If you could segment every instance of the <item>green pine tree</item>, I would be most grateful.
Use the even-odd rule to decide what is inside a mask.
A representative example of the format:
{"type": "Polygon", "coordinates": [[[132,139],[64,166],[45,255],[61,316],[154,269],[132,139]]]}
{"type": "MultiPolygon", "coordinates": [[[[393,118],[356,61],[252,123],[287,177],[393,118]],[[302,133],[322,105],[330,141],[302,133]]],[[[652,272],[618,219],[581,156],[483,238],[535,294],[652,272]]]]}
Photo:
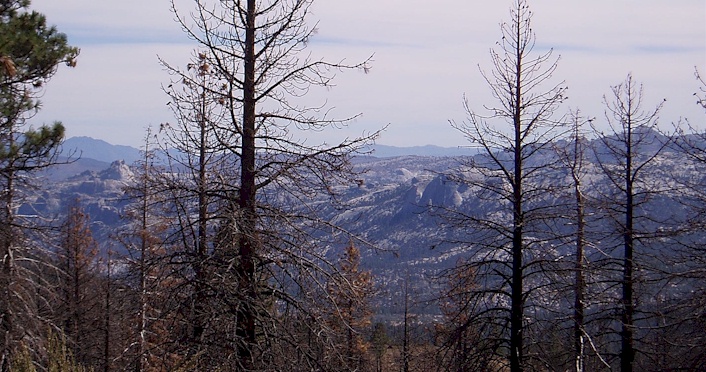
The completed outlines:
{"type": "Polygon", "coordinates": [[[28,127],[28,121],[40,108],[40,97],[45,83],[56,73],[58,65],[62,63],[74,66],[79,49],[69,46],[66,36],[47,24],[46,18],[38,12],[29,10],[30,0],[0,0],[0,191],[0,284],[0,371],[8,371],[12,363],[13,353],[19,349],[19,336],[38,324],[30,313],[15,311],[22,293],[32,294],[38,292],[31,287],[36,285],[16,262],[20,258],[27,255],[28,245],[21,242],[22,230],[28,226],[14,215],[22,196],[18,191],[21,182],[28,182],[36,171],[55,163],[59,147],[64,135],[64,127],[58,122],[36,128],[28,127]],[[27,319],[17,319],[22,315],[27,319]]]}

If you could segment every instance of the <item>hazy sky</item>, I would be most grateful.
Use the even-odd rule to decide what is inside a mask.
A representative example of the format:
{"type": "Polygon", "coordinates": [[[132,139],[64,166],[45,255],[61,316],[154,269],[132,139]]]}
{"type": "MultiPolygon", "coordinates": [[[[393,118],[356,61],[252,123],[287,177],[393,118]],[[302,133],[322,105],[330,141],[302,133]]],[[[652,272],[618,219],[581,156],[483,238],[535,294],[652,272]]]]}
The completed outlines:
{"type": "MultiPolygon", "coordinates": [[[[337,76],[333,90],[313,92],[309,98],[312,105],[320,105],[325,99],[339,117],[364,114],[347,128],[334,134],[316,134],[311,140],[331,140],[341,136],[353,136],[391,124],[378,143],[400,146],[432,144],[447,147],[463,145],[466,141],[447,123],[450,119],[460,121],[465,118],[461,97],[466,94],[472,107],[482,112],[483,105],[493,104],[478,69],[491,70],[489,50],[500,37],[499,22],[508,19],[511,0],[317,0],[309,19],[312,24],[318,22],[318,34],[310,45],[311,53],[332,60],[361,61],[373,54],[371,73],[346,72],[337,76]]],[[[553,81],[565,81],[569,89],[565,110],[580,108],[586,114],[603,121],[602,96],[610,93],[610,87],[623,81],[628,73],[644,85],[646,104],[650,107],[667,98],[660,120],[665,126],[683,117],[704,125],[706,116],[695,104],[693,93],[699,88],[693,74],[696,66],[706,76],[706,3],[702,0],[528,0],[534,15],[532,21],[537,37],[537,52],[553,48],[555,55],[562,56],[553,81]]],[[[92,136],[115,144],[140,145],[147,127],[174,120],[166,106],[168,100],[160,87],[169,83],[169,77],[156,60],[158,56],[177,66],[185,66],[195,46],[182,33],[170,10],[169,0],[32,0],[32,8],[46,14],[49,23],[68,35],[70,43],[81,48],[77,68],[62,67],[45,89],[43,110],[32,122],[38,124],[61,120],[67,128],[69,136],[92,136]]],[[[194,0],[176,0],[183,13],[192,11],[194,0]]]]}

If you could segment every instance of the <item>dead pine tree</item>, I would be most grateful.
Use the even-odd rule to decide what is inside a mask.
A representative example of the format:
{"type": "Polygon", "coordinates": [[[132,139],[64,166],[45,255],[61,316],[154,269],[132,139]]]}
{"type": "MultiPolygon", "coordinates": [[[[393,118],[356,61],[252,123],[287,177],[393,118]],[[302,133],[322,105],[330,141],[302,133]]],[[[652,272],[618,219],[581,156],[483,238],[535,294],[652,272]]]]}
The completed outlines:
{"type": "Polygon", "coordinates": [[[71,351],[78,363],[88,366],[95,365],[100,358],[98,324],[101,321],[100,317],[98,297],[91,293],[98,281],[99,273],[97,265],[98,244],[93,237],[89,227],[90,221],[89,217],[84,211],[78,198],[69,202],[67,218],[61,228],[61,240],[59,245],[57,266],[62,272],[59,284],[59,293],[61,300],[56,309],[58,323],[66,337],[67,346],[71,351]]]}
{"type": "MultiPolygon", "coordinates": [[[[703,233],[706,229],[706,187],[703,175],[706,170],[706,131],[691,124],[688,120],[684,119],[679,125],[686,124],[687,128],[677,128],[685,132],[676,137],[673,148],[686,157],[693,168],[691,173],[685,172],[678,178],[679,202],[688,212],[688,219],[675,245],[677,253],[677,259],[672,267],[676,268],[672,274],[686,284],[687,291],[677,306],[679,310],[674,312],[675,324],[671,339],[678,340],[671,345],[679,346],[679,350],[669,350],[669,355],[683,367],[693,370],[706,369],[706,351],[702,346],[706,341],[706,320],[702,309],[706,308],[706,257],[703,233]]],[[[706,80],[696,68],[694,74],[697,84],[697,92],[693,93],[697,105],[704,109],[703,114],[706,114],[706,80]]]]}
{"type": "MultiPolygon", "coordinates": [[[[591,260],[595,254],[592,242],[595,222],[590,218],[595,215],[595,196],[589,191],[596,186],[588,176],[596,172],[596,168],[590,158],[590,149],[591,141],[587,136],[590,132],[588,127],[594,119],[582,116],[580,110],[570,112],[569,120],[571,131],[565,141],[558,142],[556,148],[558,159],[565,168],[569,185],[563,197],[566,201],[560,203],[564,206],[565,212],[563,216],[565,226],[562,235],[573,254],[565,263],[565,268],[560,272],[565,272],[566,289],[557,289],[567,294],[567,303],[572,304],[571,313],[565,316],[571,320],[571,336],[573,347],[571,351],[570,363],[574,371],[580,372],[597,368],[610,368],[601,350],[597,349],[591,334],[588,325],[591,321],[586,310],[599,301],[593,298],[589,287],[597,287],[592,281],[592,269],[591,260]]],[[[564,358],[557,358],[558,362],[564,358]]]]}
{"type": "MultiPolygon", "coordinates": [[[[211,122],[234,173],[211,193],[220,195],[218,225],[209,269],[217,281],[210,284],[213,291],[208,317],[219,322],[209,324],[208,353],[215,356],[209,360],[223,368],[246,370],[271,368],[279,357],[273,354],[272,343],[284,343],[290,335],[282,334],[277,310],[306,299],[289,296],[296,292],[300,277],[326,275],[334,266],[316,251],[325,247],[311,232],[329,225],[306,205],[318,196],[334,194],[336,184],[354,182],[350,157],[372,141],[376,133],[329,144],[312,144],[306,141],[305,131],[331,129],[346,125],[355,115],[342,120],[330,118],[330,112],[322,107],[305,105],[301,99],[309,90],[331,85],[335,72],[346,70],[368,70],[368,61],[351,65],[310,58],[305,51],[315,29],[306,23],[312,0],[223,1],[215,3],[197,0],[194,9],[185,17],[173,2],[174,13],[184,32],[199,44],[200,66],[208,66],[211,89],[201,90],[219,104],[222,113],[211,122]]],[[[178,84],[188,72],[167,65],[178,84]]]]}
{"type": "Polygon", "coordinates": [[[229,113],[222,95],[226,93],[206,58],[206,53],[196,52],[192,61],[183,72],[170,69],[165,61],[161,61],[174,76],[177,81],[163,88],[170,98],[169,105],[174,114],[175,122],[161,124],[159,136],[160,145],[166,158],[168,171],[158,175],[157,186],[164,197],[164,203],[174,216],[175,222],[172,233],[175,250],[169,254],[184,264],[184,268],[177,270],[183,275],[182,280],[184,284],[174,296],[182,297],[179,301],[185,308],[175,310],[185,315],[185,330],[188,334],[179,338],[179,344],[188,349],[187,353],[198,368],[200,359],[207,356],[202,353],[209,334],[208,309],[213,292],[209,289],[211,278],[210,262],[213,257],[218,216],[224,214],[222,209],[232,192],[229,185],[235,184],[233,168],[237,166],[228,155],[228,131],[218,130],[217,124],[222,122],[229,113]]]}
{"type": "Polygon", "coordinates": [[[148,129],[142,154],[142,159],[136,163],[134,173],[125,166],[125,171],[132,173],[132,180],[123,188],[128,202],[123,211],[124,224],[115,237],[124,248],[125,282],[133,298],[131,302],[133,314],[131,321],[131,343],[123,353],[122,358],[127,358],[132,367],[136,371],[169,370],[182,361],[183,356],[174,354],[170,348],[172,314],[165,302],[165,297],[172,291],[171,287],[179,283],[170,274],[168,250],[171,217],[163,207],[162,194],[156,184],[156,176],[162,169],[154,163],[156,155],[153,146],[154,138],[148,129]]]}
{"type": "MultiPolygon", "coordinates": [[[[601,215],[604,221],[610,221],[604,227],[607,235],[602,239],[602,251],[615,253],[601,263],[604,281],[616,283],[621,290],[616,299],[619,305],[615,312],[619,315],[619,367],[622,372],[632,372],[638,364],[647,369],[646,360],[636,361],[638,349],[636,334],[640,328],[648,326],[652,315],[649,310],[650,301],[645,296],[645,292],[666,286],[659,276],[669,258],[660,256],[667,250],[660,250],[659,240],[666,235],[672,220],[671,212],[652,205],[651,201],[664,194],[669,187],[664,183],[656,182],[659,172],[658,166],[672,138],[657,131],[657,118],[663,102],[650,109],[644,109],[642,86],[633,80],[632,75],[628,75],[625,81],[612,87],[610,96],[604,98],[606,109],[605,115],[608,126],[607,133],[597,128],[597,124],[592,124],[594,131],[600,134],[592,149],[601,175],[605,177],[608,185],[604,190],[598,190],[597,198],[601,201],[601,215]]],[[[643,356],[650,352],[646,347],[641,347],[643,356]]],[[[654,292],[649,296],[657,299],[659,292],[654,292]]]]}
{"type": "Polygon", "coordinates": [[[372,314],[371,300],[374,294],[374,285],[371,273],[360,268],[360,250],[350,241],[338,263],[338,268],[340,275],[334,275],[328,285],[328,292],[332,295],[335,306],[331,308],[328,316],[331,326],[335,331],[336,336],[341,341],[335,342],[342,350],[329,368],[330,371],[339,370],[343,371],[364,370],[365,357],[368,353],[369,343],[364,339],[365,332],[371,324],[372,314]]]}
{"type": "Polygon", "coordinates": [[[569,171],[571,177],[574,201],[574,212],[569,218],[575,226],[574,238],[575,250],[573,291],[574,295],[573,316],[573,353],[574,367],[576,372],[583,372],[585,360],[585,331],[584,324],[585,320],[586,268],[585,252],[586,248],[586,203],[585,186],[586,140],[582,133],[582,120],[578,111],[572,115],[572,133],[569,139],[567,147],[560,154],[560,159],[565,162],[566,167],[569,171]]]}
{"type": "Polygon", "coordinates": [[[555,112],[566,96],[563,82],[551,83],[559,59],[552,57],[552,51],[535,53],[535,35],[530,23],[532,15],[526,0],[515,0],[511,8],[509,21],[501,24],[502,38],[490,53],[494,69],[489,73],[481,71],[497,104],[484,105],[488,112],[485,116],[472,109],[468,100],[463,100],[468,119],[461,123],[450,123],[467,138],[471,146],[480,148],[481,154],[466,165],[466,176],[451,176],[451,180],[471,186],[482,200],[499,200],[501,208],[491,211],[451,211],[445,215],[459,228],[465,228],[473,237],[470,246],[474,259],[465,262],[471,268],[461,268],[475,274],[479,282],[473,306],[479,313],[469,321],[487,320],[480,353],[494,353],[507,356],[507,364],[512,372],[524,370],[528,364],[526,356],[529,322],[533,317],[525,312],[527,302],[533,300],[542,279],[540,261],[547,260],[543,255],[550,251],[542,248],[547,241],[546,227],[553,215],[543,199],[563,186],[544,182],[543,178],[549,173],[554,165],[545,155],[549,152],[551,142],[563,135],[566,130],[561,118],[556,118],[555,112]]]}
{"type": "Polygon", "coordinates": [[[435,326],[435,336],[441,343],[439,351],[437,355],[438,363],[449,371],[459,371],[457,372],[492,370],[493,357],[489,352],[485,358],[480,357],[474,348],[479,342],[479,334],[470,321],[474,309],[469,306],[473,304],[472,297],[476,284],[471,265],[467,265],[462,261],[458,261],[452,273],[443,277],[445,281],[440,306],[443,316],[443,321],[435,326]]]}

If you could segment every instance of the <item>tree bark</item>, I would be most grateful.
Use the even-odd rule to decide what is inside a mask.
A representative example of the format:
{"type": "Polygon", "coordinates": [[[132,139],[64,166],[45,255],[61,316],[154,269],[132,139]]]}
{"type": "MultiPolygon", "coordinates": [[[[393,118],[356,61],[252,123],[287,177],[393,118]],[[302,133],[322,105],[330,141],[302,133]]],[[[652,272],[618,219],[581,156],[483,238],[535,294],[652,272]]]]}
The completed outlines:
{"type": "Polygon", "coordinates": [[[243,135],[242,139],[240,188],[238,204],[242,224],[239,228],[239,286],[243,295],[243,302],[239,308],[238,321],[236,333],[239,337],[238,354],[243,368],[247,370],[252,366],[253,349],[256,342],[256,315],[254,307],[257,300],[257,285],[255,276],[256,256],[258,254],[257,233],[256,186],[256,135],[255,62],[255,34],[256,0],[248,0],[246,14],[243,99],[243,135]]]}
{"type": "MultiPolygon", "coordinates": [[[[633,156],[632,151],[632,124],[629,116],[626,125],[625,192],[626,200],[625,225],[623,234],[624,242],[623,276],[622,283],[622,301],[623,307],[621,321],[622,325],[621,330],[621,351],[620,355],[621,367],[621,372],[633,372],[634,351],[633,338],[633,317],[634,313],[633,294],[633,262],[634,232],[633,228],[634,220],[633,212],[634,208],[633,172],[632,169],[633,156]]],[[[633,112],[628,102],[628,112],[633,112]]]]}

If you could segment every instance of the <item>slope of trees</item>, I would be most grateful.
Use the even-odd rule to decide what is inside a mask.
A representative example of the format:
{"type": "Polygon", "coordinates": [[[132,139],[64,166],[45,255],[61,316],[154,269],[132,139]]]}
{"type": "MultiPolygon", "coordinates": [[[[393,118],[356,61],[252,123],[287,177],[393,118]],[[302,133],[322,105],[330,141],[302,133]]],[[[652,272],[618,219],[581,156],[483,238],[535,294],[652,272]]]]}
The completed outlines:
{"type": "MultiPolygon", "coordinates": [[[[501,24],[501,39],[491,52],[492,70],[481,72],[496,102],[479,114],[465,98],[466,121],[452,124],[480,151],[438,181],[454,185],[454,203],[427,205],[453,239],[439,246],[440,256],[459,258],[456,266],[440,273],[443,285],[432,284],[437,310],[433,322],[415,314],[427,299],[410,300],[410,283],[381,291],[392,299],[402,294],[404,313],[376,317],[377,280],[365,267],[367,241],[338,225],[330,210],[345,211],[341,196],[354,197],[361,186],[351,160],[376,138],[377,132],[332,144],[311,144],[306,132],[336,129],[357,116],[335,120],[327,108],[307,103],[307,91],[330,86],[336,72],[368,69],[368,60],[353,65],[310,58],[306,48],[315,28],[307,20],[313,0],[196,0],[188,17],[171,4],[180,27],[198,46],[185,69],[160,61],[173,79],[165,88],[176,121],[162,124],[158,133],[148,132],[142,159],[125,182],[121,221],[110,247],[99,247],[91,234],[92,220],[76,200],[59,216],[39,216],[63,222],[53,236],[17,213],[36,172],[54,163],[64,130],[60,124],[26,130],[43,84],[63,61],[73,66],[77,51],[38,14],[25,11],[28,1],[0,2],[0,175],[3,179],[0,219],[0,371],[70,370],[135,371],[360,371],[405,370],[487,371],[700,370],[705,366],[704,242],[706,135],[696,132],[677,136],[658,132],[657,117],[662,104],[644,111],[641,88],[630,76],[605,98],[606,120],[558,114],[566,92],[563,82],[552,83],[558,60],[550,52],[536,52],[528,0],[513,0],[509,22],[501,24]]],[[[705,108],[706,85],[698,74],[697,103],[705,108]]],[[[419,192],[414,180],[407,194],[419,192]]]]}

